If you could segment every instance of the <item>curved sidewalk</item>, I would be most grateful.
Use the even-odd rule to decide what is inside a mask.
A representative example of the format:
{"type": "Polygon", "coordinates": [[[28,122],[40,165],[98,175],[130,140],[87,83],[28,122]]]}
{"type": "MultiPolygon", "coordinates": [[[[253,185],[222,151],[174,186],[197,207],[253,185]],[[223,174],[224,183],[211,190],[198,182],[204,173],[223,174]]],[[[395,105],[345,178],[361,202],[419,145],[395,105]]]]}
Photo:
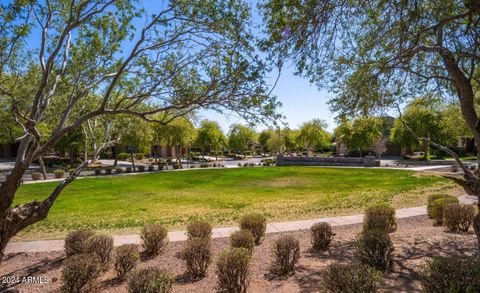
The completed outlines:
{"type": "MultiPolygon", "coordinates": [[[[334,226],[340,226],[345,225],[358,224],[363,222],[363,214],[343,216],[328,218],[323,218],[308,220],[285,222],[278,222],[268,223],[266,233],[273,233],[293,231],[308,229],[314,224],[320,222],[327,222],[334,226]]],[[[58,251],[63,250],[64,244],[64,240],[46,240],[44,241],[14,242],[7,244],[5,253],[37,252],[58,251]]],[[[420,207],[405,208],[396,210],[396,218],[405,218],[427,214],[426,206],[418,206],[420,207]]],[[[126,244],[140,244],[141,240],[138,234],[132,235],[123,235],[113,236],[115,246],[126,244]]],[[[239,229],[237,227],[225,227],[221,228],[214,228],[212,231],[212,238],[228,237],[233,232],[239,229]]],[[[168,233],[169,240],[173,242],[186,240],[186,236],[185,231],[172,231],[168,233]]]]}

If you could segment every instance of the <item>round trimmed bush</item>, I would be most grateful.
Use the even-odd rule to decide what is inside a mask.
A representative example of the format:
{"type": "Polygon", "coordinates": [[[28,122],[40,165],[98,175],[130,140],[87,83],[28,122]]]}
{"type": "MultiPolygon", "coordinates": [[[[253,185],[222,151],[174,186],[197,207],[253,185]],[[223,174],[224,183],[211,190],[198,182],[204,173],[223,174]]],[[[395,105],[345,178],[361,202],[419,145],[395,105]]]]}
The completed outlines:
{"type": "Polygon", "coordinates": [[[101,264],[100,260],[96,254],[76,254],[66,259],[62,272],[62,277],[63,284],[62,291],[72,293],[95,292],[96,282],[101,274],[101,264]]]}
{"type": "Polygon", "coordinates": [[[93,235],[86,239],[85,244],[84,243],[86,253],[93,253],[97,255],[100,259],[101,265],[102,270],[107,271],[111,258],[111,253],[113,249],[113,239],[111,236],[103,235],[93,235]]]}
{"type": "Polygon", "coordinates": [[[115,269],[117,273],[118,278],[122,280],[125,279],[126,274],[136,267],[137,263],[139,259],[139,252],[137,246],[133,244],[126,244],[120,246],[115,249],[114,264],[115,269]]]}
{"type": "Polygon", "coordinates": [[[443,207],[443,225],[449,230],[455,232],[461,232],[465,233],[468,232],[469,228],[473,222],[474,217],[477,213],[477,210],[475,206],[471,205],[458,204],[454,203],[455,204],[448,204],[443,207]]]}
{"type": "Polygon", "coordinates": [[[264,236],[266,229],[267,222],[266,218],[262,215],[253,213],[255,214],[251,214],[245,215],[241,217],[239,222],[240,226],[240,229],[244,229],[249,230],[251,231],[253,235],[255,240],[255,244],[258,245],[261,243],[262,239],[264,236]]]}
{"type": "Polygon", "coordinates": [[[128,293],[166,293],[171,292],[172,287],[175,279],[172,274],[162,270],[153,267],[136,270],[129,274],[128,281],[128,293]]]}
{"type": "Polygon", "coordinates": [[[432,207],[433,201],[434,201],[440,198],[448,197],[448,195],[442,194],[430,194],[427,201],[427,213],[430,219],[433,219],[432,207]]]}
{"type": "Polygon", "coordinates": [[[77,254],[80,254],[85,252],[85,245],[88,238],[95,235],[93,231],[88,229],[78,229],[80,230],[75,230],[68,233],[65,239],[64,247],[67,257],[77,254]]]}
{"type": "Polygon", "coordinates": [[[379,229],[383,230],[387,232],[392,232],[396,230],[396,226],[395,209],[389,206],[385,205],[378,205],[376,206],[372,206],[366,209],[364,217],[364,221],[363,228],[364,230],[373,229],[379,229]]]}
{"type": "Polygon", "coordinates": [[[64,177],[65,171],[61,169],[58,169],[54,171],[55,178],[62,178],[64,177]]]}
{"type": "Polygon", "coordinates": [[[211,262],[212,255],[210,242],[210,238],[200,238],[190,238],[186,241],[185,246],[182,252],[183,259],[186,261],[187,271],[191,278],[196,279],[202,278],[206,275],[206,271],[211,262]]]}
{"type": "Polygon", "coordinates": [[[129,159],[130,158],[130,154],[123,152],[121,153],[119,153],[117,157],[119,161],[120,160],[121,161],[125,161],[129,159]]]}
{"type": "Polygon", "coordinates": [[[150,224],[143,227],[140,235],[143,242],[142,245],[144,249],[147,256],[153,256],[158,255],[161,251],[168,243],[168,232],[166,228],[159,224],[150,224]]]}
{"type": "Polygon", "coordinates": [[[371,229],[369,230],[365,230],[358,235],[355,242],[356,254],[356,258],[362,263],[382,271],[387,271],[393,268],[393,245],[389,235],[385,230],[377,229],[371,229]]]}
{"type": "Polygon", "coordinates": [[[327,249],[330,245],[333,237],[335,235],[332,231],[332,228],[330,224],[325,222],[321,222],[313,225],[310,229],[312,246],[314,250],[319,250],[319,251],[327,249]]]}
{"type": "Polygon", "coordinates": [[[480,257],[473,255],[475,256],[452,256],[442,257],[438,256],[427,261],[425,266],[421,275],[421,281],[423,286],[424,292],[428,293],[447,292],[480,292],[480,257]]]}
{"type": "Polygon", "coordinates": [[[187,226],[187,231],[186,233],[188,238],[210,238],[212,234],[212,227],[208,222],[198,220],[200,221],[196,221],[190,222],[187,226]]]}
{"type": "Polygon", "coordinates": [[[250,254],[246,248],[233,248],[232,249],[226,250],[221,253],[218,259],[216,273],[217,276],[219,289],[224,292],[239,293],[246,293],[248,289],[250,279],[249,277],[250,271],[249,267],[250,261],[250,254]]]}
{"type": "Polygon", "coordinates": [[[333,264],[328,266],[322,277],[322,281],[321,284],[325,292],[336,293],[356,292],[357,293],[374,293],[376,292],[381,279],[381,273],[370,266],[359,264],[333,264]]]}
{"type": "Polygon", "coordinates": [[[431,207],[432,218],[434,219],[436,224],[442,224],[443,222],[443,208],[448,205],[451,204],[457,204],[459,203],[458,198],[457,198],[453,196],[444,196],[446,197],[439,198],[433,201],[431,207]]]}
{"type": "Polygon", "coordinates": [[[38,181],[36,180],[41,180],[42,176],[43,175],[39,172],[32,172],[31,175],[32,180],[38,181]]]}
{"type": "Polygon", "coordinates": [[[253,253],[253,250],[255,246],[255,240],[253,235],[251,231],[249,230],[244,229],[237,231],[233,232],[230,236],[230,244],[232,248],[243,248],[247,249],[250,253],[253,253]]]}
{"type": "Polygon", "coordinates": [[[298,261],[300,257],[300,248],[298,239],[290,235],[284,235],[276,240],[273,246],[273,253],[275,258],[272,265],[272,269],[276,274],[280,276],[284,276],[294,272],[295,266],[298,261]]]}

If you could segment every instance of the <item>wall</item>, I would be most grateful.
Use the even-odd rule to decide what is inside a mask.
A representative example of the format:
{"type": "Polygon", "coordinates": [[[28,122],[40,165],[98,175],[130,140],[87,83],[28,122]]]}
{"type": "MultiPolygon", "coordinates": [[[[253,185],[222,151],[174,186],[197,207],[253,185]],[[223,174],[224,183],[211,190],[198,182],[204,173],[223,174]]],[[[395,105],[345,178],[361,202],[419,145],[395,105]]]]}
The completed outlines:
{"type": "Polygon", "coordinates": [[[331,157],[327,158],[317,157],[290,157],[278,156],[276,160],[276,165],[279,166],[352,166],[375,167],[375,157],[365,157],[361,158],[353,157],[331,157]]]}

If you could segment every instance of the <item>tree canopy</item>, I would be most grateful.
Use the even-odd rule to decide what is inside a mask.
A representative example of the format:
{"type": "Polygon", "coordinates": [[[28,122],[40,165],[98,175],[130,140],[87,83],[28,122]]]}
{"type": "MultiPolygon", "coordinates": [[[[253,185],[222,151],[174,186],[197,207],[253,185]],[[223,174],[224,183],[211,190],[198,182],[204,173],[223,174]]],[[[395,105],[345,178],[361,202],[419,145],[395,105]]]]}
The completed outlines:
{"type": "Polygon", "coordinates": [[[299,130],[299,133],[297,138],[297,142],[307,148],[307,154],[316,148],[321,148],[321,149],[329,147],[331,142],[331,136],[326,130],[327,126],[326,122],[320,119],[313,119],[309,121],[302,124],[299,130]]]}
{"type": "Polygon", "coordinates": [[[226,139],[220,126],[217,122],[205,119],[201,121],[200,126],[197,130],[197,136],[195,140],[195,144],[200,147],[204,150],[208,148],[212,150],[217,154],[226,143],[226,139]]]}
{"type": "Polygon", "coordinates": [[[345,143],[349,149],[361,152],[367,150],[380,140],[382,139],[383,119],[376,117],[358,117],[352,121],[346,119],[342,119],[335,131],[335,135],[338,141],[345,143]]]}
{"type": "Polygon", "coordinates": [[[254,142],[255,136],[255,131],[251,127],[238,124],[233,124],[230,128],[228,135],[228,145],[231,150],[245,154],[245,153],[254,142]]]}

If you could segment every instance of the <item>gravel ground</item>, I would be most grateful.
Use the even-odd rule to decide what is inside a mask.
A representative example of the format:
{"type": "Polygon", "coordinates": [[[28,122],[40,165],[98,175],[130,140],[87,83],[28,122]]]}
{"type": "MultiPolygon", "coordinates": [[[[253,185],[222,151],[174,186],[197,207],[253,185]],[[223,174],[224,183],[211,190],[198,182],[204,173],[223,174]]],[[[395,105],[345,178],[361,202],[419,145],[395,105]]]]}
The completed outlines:
{"type": "MultiPolygon", "coordinates": [[[[472,253],[476,248],[476,240],[472,231],[462,235],[444,232],[444,228],[432,226],[432,221],[425,216],[420,216],[400,220],[398,224],[398,230],[391,235],[395,248],[395,263],[393,272],[385,276],[382,282],[382,292],[421,292],[418,273],[422,264],[430,256],[456,253],[463,254],[472,253]]],[[[273,241],[282,234],[269,234],[261,245],[255,248],[251,266],[251,277],[250,292],[319,292],[319,283],[322,272],[326,266],[334,262],[351,262],[354,258],[353,241],[357,233],[361,231],[361,225],[351,225],[333,228],[336,235],[329,251],[322,253],[317,253],[310,250],[310,240],[309,231],[288,232],[300,240],[301,250],[301,257],[294,275],[283,279],[271,279],[268,274],[270,265],[272,260],[270,251],[273,241]]],[[[1,280],[0,291],[5,292],[12,289],[21,292],[59,292],[61,287],[61,268],[64,257],[63,251],[50,253],[23,253],[5,256],[0,269],[1,280]],[[12,282],[12,277],[21,279],[26,276],[41,277],[48,277],[48,282],[42,283],[27,284],[5,284],[6,280],[12,282]]],[[[211,265],[205,278],[199,281],[192,282],[184,275],[185,265],[179,257],[184,242],[170,243],[163,254],[153,259],[140,262],[139,267],[155,266],[166,269],[175,274],[177,280],[174,286],[173,292],[216,292],[215,266],[211,265]]],[[[127,292],[125,283],[119,283],[116,279],[112,269],[102,277],[97,292],[127,292]]],[[[211,240],[215,258],[221,250],[228,247],[228,238],[211,240]]]]}

